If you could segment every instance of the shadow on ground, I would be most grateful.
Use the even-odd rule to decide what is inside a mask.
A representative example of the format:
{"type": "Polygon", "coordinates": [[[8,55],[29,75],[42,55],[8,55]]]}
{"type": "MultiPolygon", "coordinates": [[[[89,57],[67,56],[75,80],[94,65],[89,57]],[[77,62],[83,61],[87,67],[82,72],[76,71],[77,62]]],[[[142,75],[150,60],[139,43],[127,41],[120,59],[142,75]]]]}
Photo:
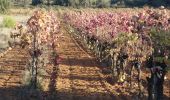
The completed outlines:
{"type": "Polygon", "coordinates": [[[68,66],[70,66],[70,61],[71,63],[72,61],[71,66],[77,66],[90,67],[97,67],[93,65],[95,64],[91,62],[94,61],[94,58],[89,58],[85,57],[87,58],[80,58],[82,59],[78,58],[61,58],[61,63],[60,64],[68,66]]]}
{"type": "MultiPolygon", "coordinates": [[[[0,98],[1,96],[0,100],[91,100],[89,99],[94,100],[102,100],[101,98],[103,98],[108,95],[103,93],[98,93],[76,94],[73,95],[72,93],[62,91],[58,91],[51,94],[51,93],[40,91],[34,91],[28,90],[28,87],[26,86],[22,86],[20,87],[14,87],[4,88],[0,88],[0,98]]],[[[133,97],[134,96],[124,95],[115,96],[114,94],[111,96],[112,100],[135,100],[137,99],[132,99],[133,97]]],[[[165,96],[164,95],[164,100],[169,100],[169,98],[165,96]]],[[[107,97],[103,100],[109,100],[107,98],[107,97]]],[[[135,95],[134,93],[133,95],[135,95]]]]}

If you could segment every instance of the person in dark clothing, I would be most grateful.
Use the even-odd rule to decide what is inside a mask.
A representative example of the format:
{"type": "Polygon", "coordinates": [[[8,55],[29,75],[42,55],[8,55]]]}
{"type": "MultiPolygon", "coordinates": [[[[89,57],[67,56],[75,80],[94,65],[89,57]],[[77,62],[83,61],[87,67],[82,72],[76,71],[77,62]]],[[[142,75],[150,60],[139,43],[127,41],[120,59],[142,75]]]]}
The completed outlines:
{"type": "Polygon", "coordinates": [[[163,100],[163,88],[164,78],[166,74],[166,70],[164,69],[168,66],[167,65],[165,61],[164,59],[162,62],[160,62],[154,61],[154,58],[153,57],[149,57],[151,58],[149,59],[147,65],[148,63],[148,68],[150,68],[151,74],[151,78],[147,77],[148,85],[148,95],[149,93],[148,98],[148,100],[163,100]]]}

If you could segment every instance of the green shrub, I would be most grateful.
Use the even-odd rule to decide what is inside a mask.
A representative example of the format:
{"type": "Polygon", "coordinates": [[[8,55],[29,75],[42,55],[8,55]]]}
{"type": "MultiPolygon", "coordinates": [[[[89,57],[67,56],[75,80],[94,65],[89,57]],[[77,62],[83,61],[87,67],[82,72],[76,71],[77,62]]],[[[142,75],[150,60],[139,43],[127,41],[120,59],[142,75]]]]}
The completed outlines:
{"type": "Polygon", "coordinates": [[[8,0],[0,0],[0,12],[3,13],[7,11],[8,11],[8,10],[10,7],[10,1],[8,0]]]}
{"type": "Polygon", "coordinates": [[[14,28],[16,24],[16,22],[13,18],[9,16],[5,16],[3,20],[2,25],[4,27],[10,28],[14,28]]]}

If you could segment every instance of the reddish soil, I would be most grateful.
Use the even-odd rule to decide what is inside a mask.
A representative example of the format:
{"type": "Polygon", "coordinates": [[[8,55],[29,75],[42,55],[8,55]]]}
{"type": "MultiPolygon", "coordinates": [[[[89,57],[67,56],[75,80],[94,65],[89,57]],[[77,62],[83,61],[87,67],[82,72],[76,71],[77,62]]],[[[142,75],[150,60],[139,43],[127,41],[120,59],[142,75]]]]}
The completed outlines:
{"type": "Polygon", "coordinates": [[[28,55],[26,51],[27,50],[16,48],[13,49],[8,51],[7,52],[4,56],[0,58],[0,100],[18,100],[18,99],[20,96],[17,97],[16,95],[18,95],[18,91],[22,86],[22,80],[25,68],[25,66],[27,62],[28,56],[26,55],[28,55]]]}

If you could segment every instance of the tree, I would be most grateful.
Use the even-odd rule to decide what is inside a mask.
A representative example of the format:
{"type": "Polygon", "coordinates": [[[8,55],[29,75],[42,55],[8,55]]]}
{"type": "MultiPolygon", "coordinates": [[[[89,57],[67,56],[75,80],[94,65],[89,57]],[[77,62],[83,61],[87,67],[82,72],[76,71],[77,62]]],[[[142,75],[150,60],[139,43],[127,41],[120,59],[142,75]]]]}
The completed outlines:
{"type": "Polygon", "coordinates": [[[41,0],[32,0],[32,5],[37,5],[43,3],[43,1],[41,0]]]}
{"type": "Polygon", "coordinates": [[[111,0],[97,0],[96,5],[97,7],[101,8],[106,7],[110,7],[111,3],[111,0]]]}
{"type": "Polygon", "coordinates": [[[69,2],[69,0],[55,0],[55,4],[63,6],[68,6],[69,2]]]}
{"type": "Polygon", "coordinates": [[[47,5],[50,5],[50,0],[47,0],[47,5]]]}

